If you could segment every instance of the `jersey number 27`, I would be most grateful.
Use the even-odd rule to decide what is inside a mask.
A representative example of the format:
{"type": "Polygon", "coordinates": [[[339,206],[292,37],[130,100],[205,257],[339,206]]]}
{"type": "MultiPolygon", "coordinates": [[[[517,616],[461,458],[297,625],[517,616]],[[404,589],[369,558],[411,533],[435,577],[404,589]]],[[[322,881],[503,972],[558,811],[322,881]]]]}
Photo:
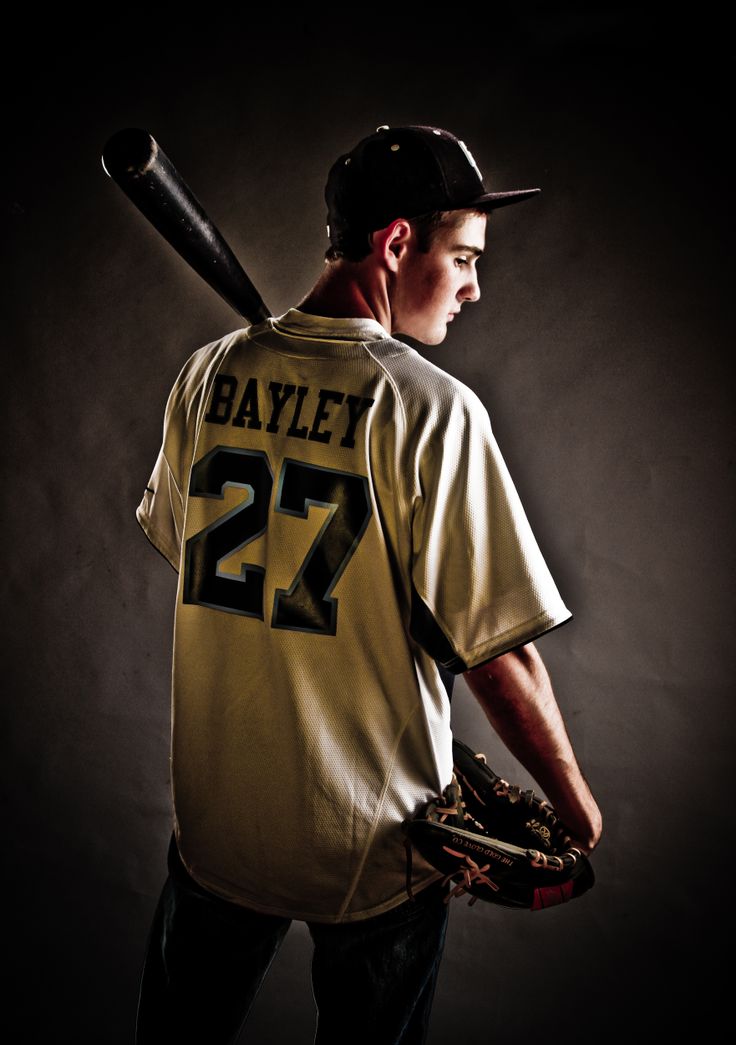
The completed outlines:
{"type": "MultiPolygon", "coordinates": [[[[223,499],[226,486],[244,489],[248,495],[243,502],[186,541],[183,602],[264,620],[264,567],[242,562],[239,575],[221,571],[222,562],[267,532],[274,475],[266,452],[219,446],[210,451],[192,467],[189,496],[223,499]]],[[[279,473],[274,511],[306,520],[311,504],[331,509],[289,588],[275,589],[270,627],[334,635],[337,627],[337,599],[330,596],[364,533],[372,513],[366,477],[286,458],[279,473]]]]}

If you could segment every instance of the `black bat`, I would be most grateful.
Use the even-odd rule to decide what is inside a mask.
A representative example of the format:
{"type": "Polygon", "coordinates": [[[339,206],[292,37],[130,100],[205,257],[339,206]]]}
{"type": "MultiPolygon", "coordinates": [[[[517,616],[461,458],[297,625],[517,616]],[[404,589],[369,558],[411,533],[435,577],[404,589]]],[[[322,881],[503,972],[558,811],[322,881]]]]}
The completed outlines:
{"type": "Polygon", "coordinates": [[[240,315],[253,324],[270,317],[271,313],[224,238],[154,138],[146,130],[129,127],[116,133],[107,141],[102,154],[102,164],[105,171],[120,187],[142,213],[196,272],[240,315]]]}

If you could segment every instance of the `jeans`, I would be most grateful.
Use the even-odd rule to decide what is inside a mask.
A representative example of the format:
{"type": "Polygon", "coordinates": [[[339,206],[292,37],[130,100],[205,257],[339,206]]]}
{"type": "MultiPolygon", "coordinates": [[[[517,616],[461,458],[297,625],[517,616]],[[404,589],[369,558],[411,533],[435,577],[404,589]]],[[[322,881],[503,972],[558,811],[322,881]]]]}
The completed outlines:
{"type": "MultiPolygon", "coordinates": [[[[173,835],[168,857],[169,871],[153,920],[141,982],[135,1045],[167,1045],[175,1042],[202,1045],[229,1045],[235,1041],[292,920],[259,913],[222,899],[201,888],[188,874],[180,860],[173,835]]],[[[318,1018],[314,1045],[419,1045],[425,1042],[447,927],[446,889],[437,881],[394,909],[362,921],[334,924],[307,922],[314,945],[311,973],[318,1018]]]]}

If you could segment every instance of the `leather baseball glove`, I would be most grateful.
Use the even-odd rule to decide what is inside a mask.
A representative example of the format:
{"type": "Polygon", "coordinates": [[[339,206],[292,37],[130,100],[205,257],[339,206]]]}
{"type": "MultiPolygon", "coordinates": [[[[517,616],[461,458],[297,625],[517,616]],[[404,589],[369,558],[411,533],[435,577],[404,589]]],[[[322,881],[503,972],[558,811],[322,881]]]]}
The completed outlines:
{"type": "Polygon", "coordinates": [[[527,790],[509,784],[494,773],[486,763],[484,755],[475,753],[456,737],[453,741],[454,773],[452,783],[414,819],[405,824],[407,848],[407,890],[411,896],[411,846],[415,847],[427,861],[445,874],[445,882],[455,884],[445,899],[469,893],[471,904],[480,899],[512,908],[539,910],[571,900],[588,891],[595,882],[592,868],[586,856],[575,848],[550,803],[527,790]]]}

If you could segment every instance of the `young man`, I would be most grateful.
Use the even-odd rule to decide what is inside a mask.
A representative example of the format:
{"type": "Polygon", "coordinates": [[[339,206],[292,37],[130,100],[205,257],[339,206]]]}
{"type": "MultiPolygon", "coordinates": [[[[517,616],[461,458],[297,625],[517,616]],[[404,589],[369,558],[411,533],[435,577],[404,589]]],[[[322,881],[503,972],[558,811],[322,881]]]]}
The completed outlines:
{"type": "Polygon", "coordinates": [[[446,929],[447,907],[439,873],[418,857],[413,868],[414,901],[406,899],[403,823],[451,781],[452,761],[448,679],[461,672],[502,739],[539,782],[581,848],[590,850],[600,838],[600,814],[576,762],[545,670],[531,640],[570,618],[544,562],[494,439],[486,410],[473,392],[393,336],[401,332],[429,345],[440,344],[462,305],[479,299],[476,263],[484,249],[487,213],[537,192],[487,193],[471,154],[456,137],[436,127],[383,128],[334,163],[326,189],[331,245],[323,275],[297,309],[204,346],[184,366],[166,405],[163,446],[137,516],[149,538],[179,572],[173,671],[172,782],[175,818],[167,881],[152,926],[138,1012],[138,1043],[178,1041],[233,1042],[292,918],[305,921],[315,942],[312,979],[318,1014],[316,1043],[412,1044],[424,1042],[446,929]]]}

